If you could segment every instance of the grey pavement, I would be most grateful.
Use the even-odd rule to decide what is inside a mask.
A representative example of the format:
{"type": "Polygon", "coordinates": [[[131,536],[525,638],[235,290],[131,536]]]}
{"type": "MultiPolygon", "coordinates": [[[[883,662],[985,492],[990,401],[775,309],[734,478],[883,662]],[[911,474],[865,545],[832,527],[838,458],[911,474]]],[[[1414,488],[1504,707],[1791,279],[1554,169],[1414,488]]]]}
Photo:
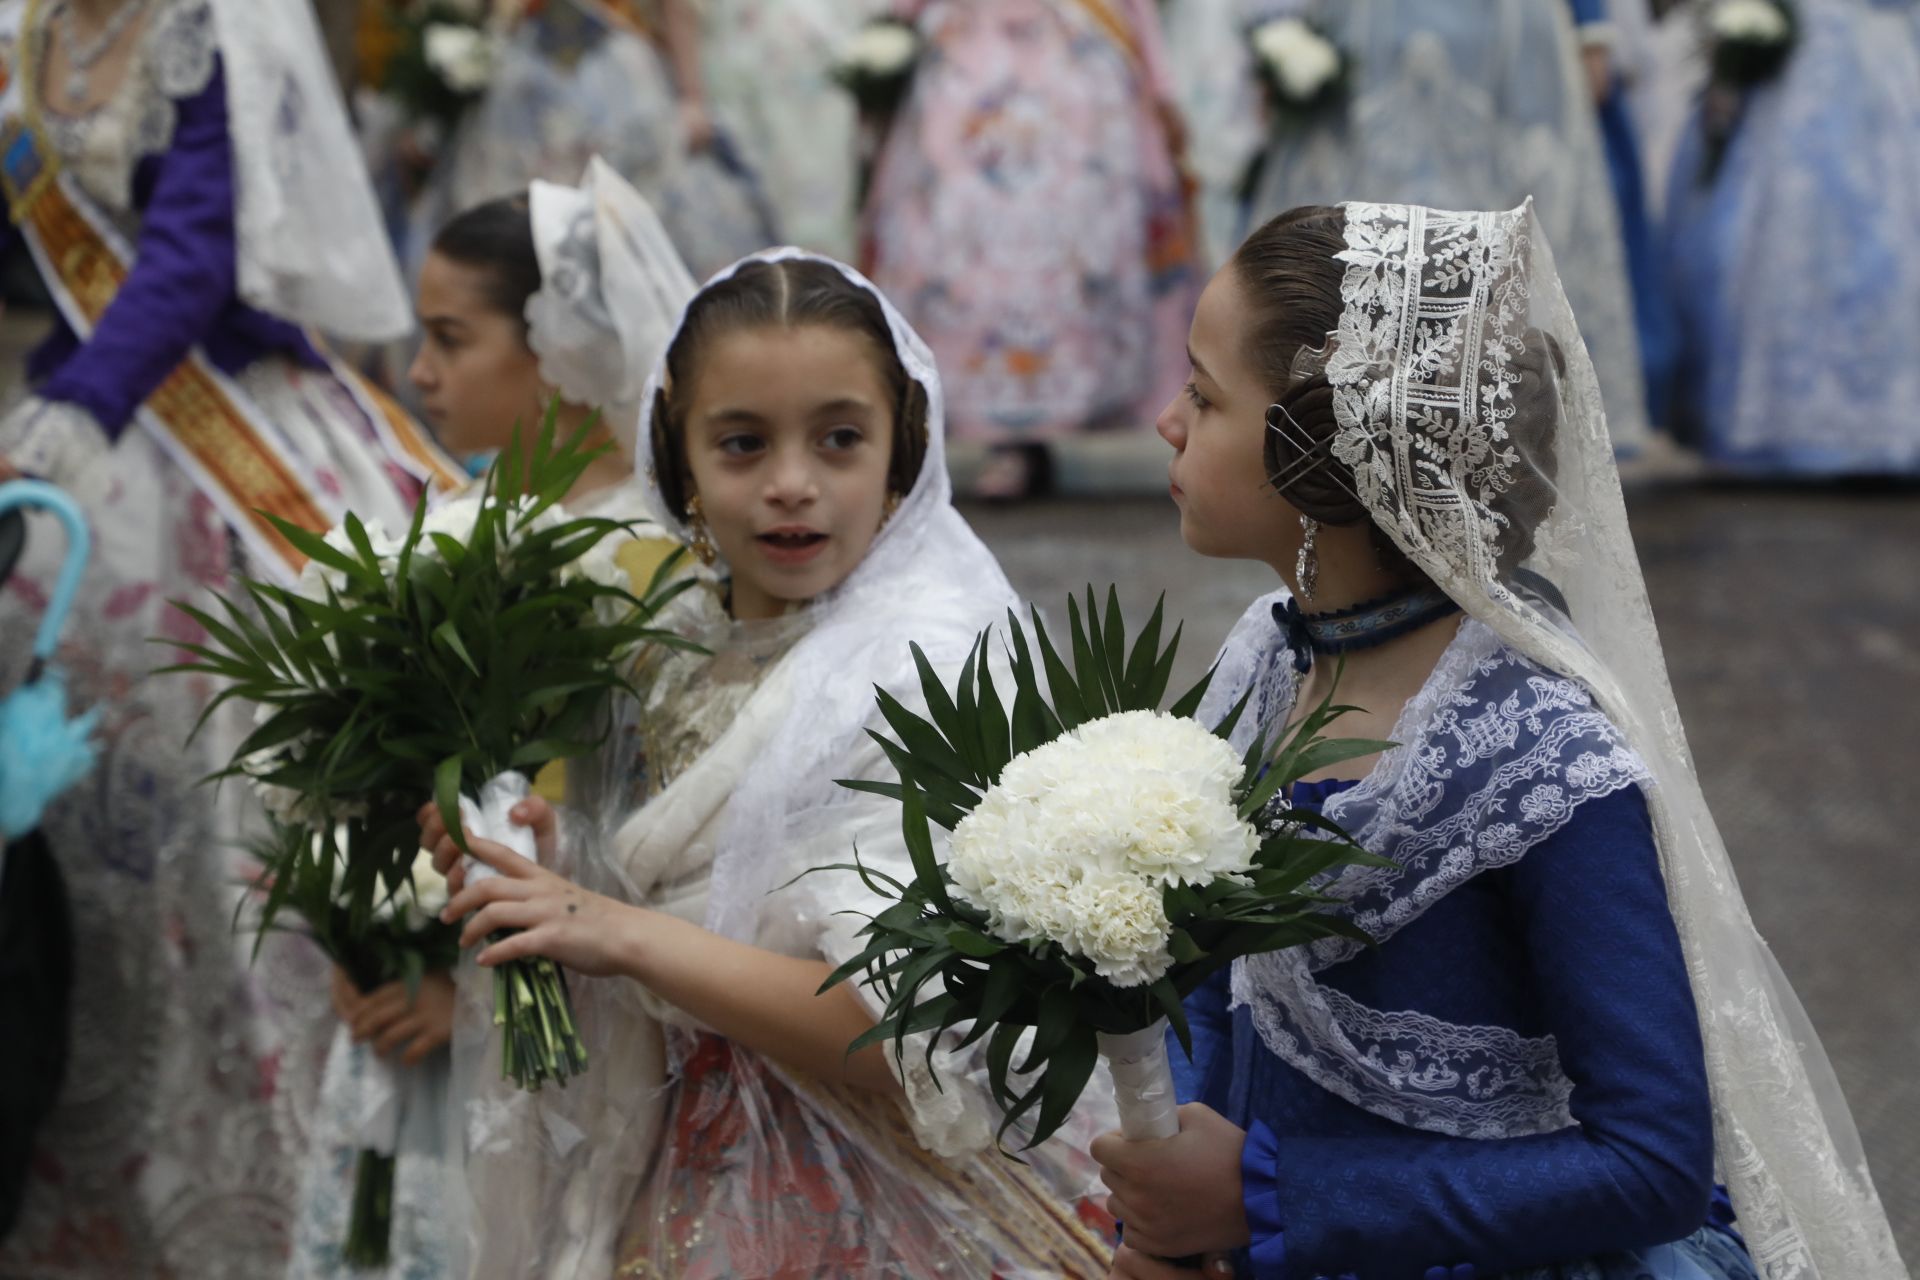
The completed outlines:
{"type": "MultiPolygon", "coordinates": [[[[1707,794],[1759,928],[1795,985],[1836,1066],[1908,1265],[1920,1263],[1920,1054],[1920,848],[1920,791],[1912,780],[1920,749],[1920,492],[1736,489],[1665,483],[1631,490],[1630,512],[1676,693],[1707,794]]],[[[1058,610],[1067,591],[1119,581],[1129,617],[1139,618],[1164,589],[1170,615],[1188,623],[1180,661],[1184,675],[1197,677],[1245,604],[1276,581],[1263,565],[1200,560],[1185,550],[1166,499],[1058,500],[1011,508],[968,507],[968,515],[1023,594],[1058,610]]]]}

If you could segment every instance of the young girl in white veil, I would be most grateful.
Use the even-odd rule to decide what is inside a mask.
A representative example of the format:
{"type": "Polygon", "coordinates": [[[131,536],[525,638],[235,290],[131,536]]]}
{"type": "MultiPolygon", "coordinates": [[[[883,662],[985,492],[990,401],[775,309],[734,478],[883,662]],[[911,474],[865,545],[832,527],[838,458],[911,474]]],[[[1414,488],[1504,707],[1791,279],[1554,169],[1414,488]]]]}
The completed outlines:
{"type": "MultiPolygon", "coordinates": [[[[560,1097],[479,1093],[466,1113],[481,1275],[627,1275],[689,1277],[1094,1276],[1104,1272],[1109,1248],[1076,1203],[1091,1166],[1060,1139],[1018,1164],[993,1149],[996,1122],[977,1053],[846,1051],[877,1013],[852,986],[816,994],[832,967],[857,951],[858,913],[881,907],[851,874],[796,875],[851,856],[882,870],[907,865],[896,809],[839,787],[837,779],[892,776],[873,740],[875,683],[916,702],[911,638],[944,673],[960,665],[979,630],[1003,618],[1014,597],[997,564],[950,504],[940,384],[926,347],[869,283],[840,264],[785,249],[751,258],[709,283],[694,300],[650,387],[643,455],[658,519],[727,571],[727,601],[700,596],[679,623],[712,652],[669,656],[640,673],[648,691],[636,712],[641,758],[614,764],[602,809],[558,836],[551,808],[530,801],[515,815],[541,837],[541,868],[480,840],[474,854],[503,873],[457,892],[448,918],[468,915],[465,942],[517,928],[479,953],[482,966],[537,953],[602,979],[573,987],[592,1067],[560,1097]]],[[[426,831],[450,866],[454,848],[429,816],[426,831]]]]}
{"type": "Polygon", "coordinates": [[[1595,377],[1530,204],[1502,214],[1354,204],[1293,210],[1258,230],[1207,289],[1190,332],[1191,385],[1161,416],[1185,541],[1201,554],[1268,561],[1287,586],[1250,608],[1222,652],[1211,712],[1250,694],[1249,724],[1283,720],[1318,702],[1340,674],[1340,734],[1400,744],[1296,785],[1287,801],[1324,812],[1393,865],[1334,873],[1323,887],[1378,947],[1335,941],[1242,961],[1188,1001],[1196,1052],[1183,1084],[1182,1133],[1163,1143],[1095,1143],[1127,1239],[1114,1274],[1150,1279],[1179,1273],[1150,1255],[1218,1254],[1208,1268],[1258,1277],[1341,1274],[1730,1280],[1905,1276],[1842,1095],[1806,1017],[1750,921],[1688,756],[1625,516],[1595,377]]]}
{"type": "MultiPolygon", "coordinates": [[[[631,463],[645,369],[657,358],[695,285],[650,206],[624,179],[596,157],[576,187],[536,181],[528,192],[468,209],[439,230],[423,268],[416,303],[424,340],[409,373],[443,445],[458,455],[491,454],[528,440],[551,406],[557,432],[609,451],[588,467],[565,499],[569,513],[640,522],[613,553],[638,592],[677,545],[643,520],[644,492],[631,463]]],[[[310,1280],[353,1272],[428,1280],[467,1274],[459,1133],[448,1110],[455,985],[447,971],[428,972],[414,987],[397,980],[364,992],[338,967],[331,988],[339,1021],[310,1128],[289,1279],[310,1280]],[[359,1153],[371,1147],[396,1157],[390,1204],[389,1262],[381,1269],[353,1265],[344,1255],[359,1153]]],[[[541,794],[564,795],[565,763],[553,762],[534,784],[541,794]]]]}

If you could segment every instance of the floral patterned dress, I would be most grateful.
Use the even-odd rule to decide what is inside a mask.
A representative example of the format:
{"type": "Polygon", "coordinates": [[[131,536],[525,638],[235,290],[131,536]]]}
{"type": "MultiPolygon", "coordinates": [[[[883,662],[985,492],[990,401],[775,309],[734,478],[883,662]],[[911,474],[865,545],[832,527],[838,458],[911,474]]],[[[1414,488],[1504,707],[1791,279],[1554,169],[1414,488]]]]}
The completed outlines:
{"type": "MultiPolygon", "coordinates": [[[[133,415],[191,346],[203,351],[278,431],[315,491],[333,502],[390,519],[405,514],[418,491],[382,457],[371,424],[294,324],[243,305],[235,294],[234,166],[220,49],[205,0],[157,0],[148,6],[126,76],[108,100],[83,114],[44,113],[46,143],[83,194],[136,249],[110,309],[85,340],[62,321],[30,359],[28,374],[42,399],[81,407],[118,439],[72,482],[93,531],[93,556],[59,653],[76,707],[101,707],[98,767],[46,813],[41,829],[68,886],[76,942],[70,1054],[59,1102],[41,1130],[19,1220],[0,1247],[0,1276],[47,1280],[273,1276],[284,1266],[307,1126],[331,1029],[324,962],[304,939],[235,933],[236,908],[254,869],[244,844],[257,810],[240,788],[202,785],[252,727],[233,704],[188,736],[216,691],[204,679],[156,674],[181,651],[154,642],[205,638],[170,602],[230,591],[250,567],[232,527],[181,464],[133,415]]],[[[0,690],[18,683],[65,551],[58,527],[32,516],[24,559],[0,592],[0,690]]],[[[0,49],[0,79],[44,44],[48,9],[0,5],[22,38],[0,49]]]]}
{"type": "Polygon", "coordinates": [[[933,347],[947,387],[949,425],[957,437],[998,444],[1042,440],[1102,426],[1146,428],[1184,375],[1184,338],[1198,281],[1189,194],[1159,108],[1172,97],[1152,8],[1140,0],[975,0],[917,7],[925,47],[912,90],[878,158],[863,225],[869,273],[933,347]]]}

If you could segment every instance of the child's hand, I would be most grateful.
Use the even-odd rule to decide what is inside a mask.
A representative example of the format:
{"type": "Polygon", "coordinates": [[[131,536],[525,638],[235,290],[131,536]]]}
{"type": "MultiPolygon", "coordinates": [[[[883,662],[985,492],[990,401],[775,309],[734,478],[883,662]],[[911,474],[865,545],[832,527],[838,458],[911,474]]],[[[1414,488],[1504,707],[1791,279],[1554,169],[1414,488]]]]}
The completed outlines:
{"type": "Polygon", "coordinates": [[[389,983],[362,997],[344,973],[336,969],[334,981],[334,1006],[357,1043],[372,1041],[376,1053],[387,1057],[404,1048],[399,1061],[406,1066],[417,1065],[451,1040],[455,988],[452,976],[442,970],[424,976],[415,1000],[402,982],[389,983]]]}
{"type": "MultiPolygon", "coordinates": [[[[475,957],[478,964],[487,968],[524,957],[543,956],[590,976],[607,976],[628,971],[632,930],[643,925],[648,912],[582,889],[568,880],[521,857],[498,843],[468,836],[472,857],[500,874],[461,885],[443,912],[442,920],[451,923],[466,918],[459,945],[467,948],[504,931],[508,935],[491,942],[475,957]]],[[[517,822],[520,810],[539,803],[551,815],[544,801],[528,801],[514,810],[517,822]]],[[[444,839],[441,848],[452,849],[451,839],[444,839]]]]}
{"type": "Polygon", "coordinates": [[[1138,1253],[1170,1258],[1233,1250],[1251,1241],[1244,1205],[1240,1162],[1247,1134],[1204,1104],[1189,1104],[1179,1109],[1181,1132],[1169,1139],[1132,1143],[1116,1132],[1103,1135],[1090,1147],[1111,1193],[1106,1205],[1110,1213],[1124,1224],[1125,1243],[1138,1253]]]}
{"type": "MultiPolygon", "coordinates": [[[[449,894],[456,895],[465,887],[465,856],[452,839],[436,803],[430,801],[421,807],[416,816],[421,829],[420,846],[433,855],[436,869],[449,879],[449,894]]],[[[552,866],[557,852],[557,815],[551,804],[542,797],[534,796],[515,805],[508,815],[513,824],[529,828],[534,832],[537,858],[542,866],[552,866]]],[[[475,838],[471,832],[466,832],[470,846],[475,838]]]]}

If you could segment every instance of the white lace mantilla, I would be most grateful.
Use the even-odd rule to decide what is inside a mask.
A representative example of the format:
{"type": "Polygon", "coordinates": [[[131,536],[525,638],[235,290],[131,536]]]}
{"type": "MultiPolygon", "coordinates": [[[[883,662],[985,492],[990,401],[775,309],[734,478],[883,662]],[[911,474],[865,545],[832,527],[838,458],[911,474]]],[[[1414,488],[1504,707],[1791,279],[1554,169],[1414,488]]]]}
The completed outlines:
{"type": "MultiPolygon", "coordinates": [[[[123,82],[108,100],[88,112],[68,116],[43,103],[42,122],[51,146],[84,189],[123,223],[133,212],[133,177],[141,161],[171,148],[177,122],[177,104],[204,91],[213,77],[219,46],[208,0],[157,0],[123,82]]],[[[29,35],[25,55],[36,68],[44,69],[49,29],[46,9],[29,35]]]]}

